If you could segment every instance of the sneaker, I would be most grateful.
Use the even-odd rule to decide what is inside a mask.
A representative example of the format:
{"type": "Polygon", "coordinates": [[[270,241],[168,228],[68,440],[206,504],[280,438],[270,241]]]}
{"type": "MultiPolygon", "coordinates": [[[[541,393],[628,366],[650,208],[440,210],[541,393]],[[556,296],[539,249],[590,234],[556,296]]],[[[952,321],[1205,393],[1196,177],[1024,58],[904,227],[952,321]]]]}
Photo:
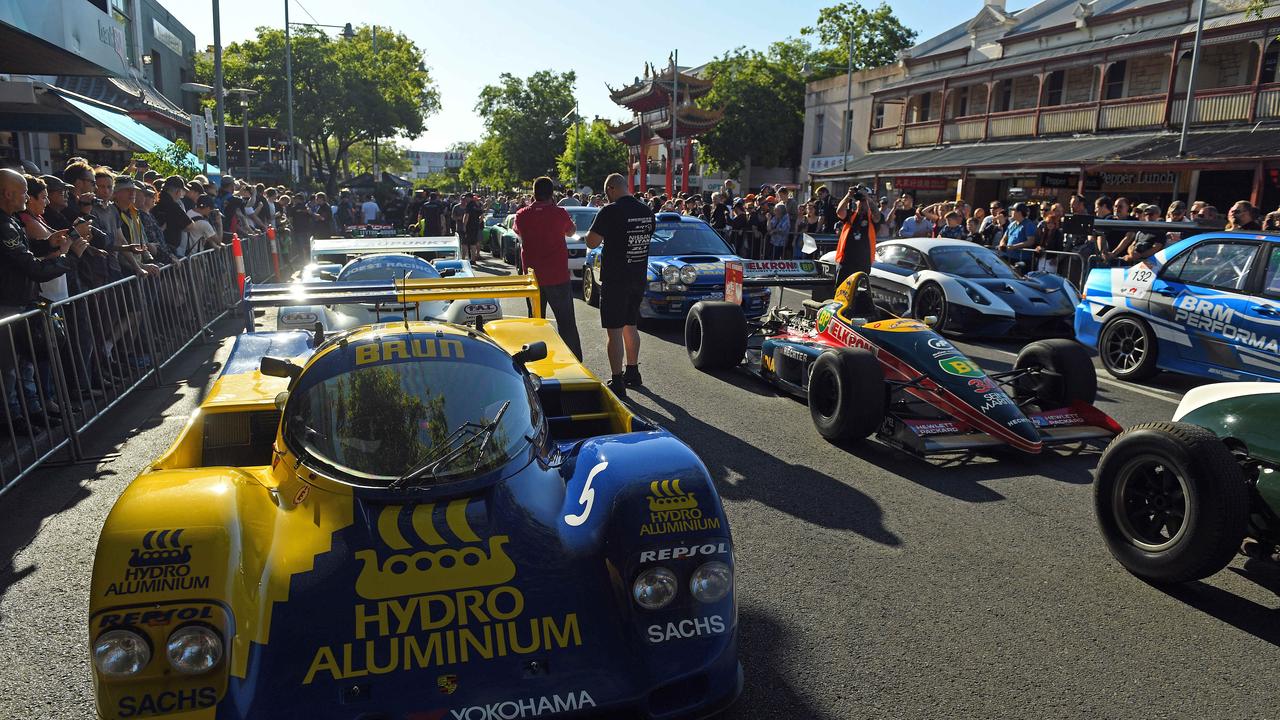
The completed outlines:
{"type": "Polygon", "coordinates": [[[627,395],[627,385],[622,374],[612,375],[612,379],[608,381],[607,386],[619,399],[626,399],[627,395]]]}
{"type": "Polygon", "coordinates": [[[638,368],[638,365],[627,365],[623,377],[628,387],[640,387],[643,385],[641,375],[638,368]]]}

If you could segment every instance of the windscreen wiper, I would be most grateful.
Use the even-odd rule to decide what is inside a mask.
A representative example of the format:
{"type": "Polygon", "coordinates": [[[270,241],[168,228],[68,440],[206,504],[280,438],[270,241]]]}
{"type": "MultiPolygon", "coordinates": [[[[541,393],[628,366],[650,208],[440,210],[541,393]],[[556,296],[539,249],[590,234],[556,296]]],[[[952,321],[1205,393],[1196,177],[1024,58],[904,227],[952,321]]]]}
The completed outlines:
{"type": "Polygon", "coordinates": [[[440,466],[459,457],[479,440],[481,441],[477,462],[473,469],[479,465],[479,460],[488,446],[489,441],[511,403],[510,399],[504,402],[492,420],[486,423],[465,422],[453,431],[422,464],[402,475],[388,486],[393,489],[400,489],[409,482],[424,477],[432,477],[440,466]],[[458,444],[458,439],[469,430],[474,431],[458,444]]]}

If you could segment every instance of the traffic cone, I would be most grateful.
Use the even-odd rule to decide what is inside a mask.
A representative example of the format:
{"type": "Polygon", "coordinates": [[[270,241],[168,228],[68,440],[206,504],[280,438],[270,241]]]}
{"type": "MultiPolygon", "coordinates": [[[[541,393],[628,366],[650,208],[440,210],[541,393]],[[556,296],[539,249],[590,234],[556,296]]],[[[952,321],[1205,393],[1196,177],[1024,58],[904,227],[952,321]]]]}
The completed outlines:
{"type": "Polygon", "coordinates": [[[245,268],[241,242],[236,233],[232,234],[232,251],[239,290],[243,298],[246,281],[245,268]]]}
{"type": "Polygon", "coordinates": [[[274,227],[268,227],[266,233],[269,242],[270,251],[272,256],[274,272],[274,277],[278,279],[280,277],[279,258],[278,247],[276,237],[276,232],[274,227]]]}

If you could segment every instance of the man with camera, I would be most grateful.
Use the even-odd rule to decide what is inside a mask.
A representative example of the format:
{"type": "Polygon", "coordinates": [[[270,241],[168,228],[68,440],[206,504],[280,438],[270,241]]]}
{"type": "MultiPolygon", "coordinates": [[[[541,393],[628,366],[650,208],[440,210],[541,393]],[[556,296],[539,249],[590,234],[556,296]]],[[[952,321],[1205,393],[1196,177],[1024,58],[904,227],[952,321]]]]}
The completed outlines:
{"type": "Polygon", "coordinates": [[[876,226],[881,220],[878,210],[869,201],[875,194],[868,188],[856,184],[851,186],[836,208],[835,215],[842,222],[836,252],[837,272],[835,282],[836,287],[855,272],[870,272],[876,239],[876,226]]]}

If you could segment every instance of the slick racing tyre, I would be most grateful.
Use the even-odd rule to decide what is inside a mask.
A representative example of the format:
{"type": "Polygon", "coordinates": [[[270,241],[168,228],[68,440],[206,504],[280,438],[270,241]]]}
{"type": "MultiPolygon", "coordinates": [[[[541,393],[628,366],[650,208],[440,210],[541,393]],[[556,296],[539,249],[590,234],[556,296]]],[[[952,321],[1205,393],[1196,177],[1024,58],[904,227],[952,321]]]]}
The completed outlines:
{"type": "Polygon", "coordinates": [[[929,316],[934,316],[938,319],[932,326],[935,331],[940,333],[947,327],[947,304],[945,292],[936,282],[925,282],[917,290],[912,300],[911,313],[913,317],[922,321],[929,316]]]}
{"type": "Polygon", "coordinates": [[[1218,572],[1229,563],[1246,535],[1250,510],[1250,489],[1238,462],[1223,442],[1208,430],[1184,423],[1156,422],[1134,426],[1113,440],[1100,459],[1094,486],[1094,505],[1100,529],[1110,552],[1130,573],[1156,583],[1178,583],[1200,579],[1218,572]]]}
{"type": "Polygon", "coordinates": [[[870,351],[859,348],[841,348],[823,352],[814,363],[810,376],[808,402],[813,423],[820,434],[829,441],[866,438],[876,431],[883,421],[886,411],[887,391],[879,361],[870,351]]]}
{"type": "Polygon", "coordinates": [[[700,301],[691,308],[686,319],[684,336],[686,349],[694,367],[703,370],[730,368],[739,364],[745,355],[747,335],[746,319],[739,304],[721,301],[700,301]]]}
{"type": "Polygon", "coordinates": [[[1106,323],[1099,334],[1098,349],[1103,368],[1119,380],[1138,381],[1150,378],[1157,373],[1157,340],[1150,326],[1142,319],[1130,316],[1120,316],[1106,323]]]}
{"type": "Polygon", "coordinates": [[[1030,343],[1019,352],[1014,365],[1017,370],[1029,369],[1033,371],[1019,377],[1015,384],[1015,397],[1020,402],[1032,397],[1042,409],[1068,407],[1077,401],[1092,404],[1096,398],[1097,386],[1096,371],[1087,350],[1080,344],[1070,339],[1048,339],[1030,343]]]}
{"type": "Polygon", "coordinates": [[[599,307],[600,301],[599,293],[600,289],[593,279],[593,274],[591,269],[588,267],[584,269],[582,285],[583,298],[586,303],[593,307],[599,307]]]}

